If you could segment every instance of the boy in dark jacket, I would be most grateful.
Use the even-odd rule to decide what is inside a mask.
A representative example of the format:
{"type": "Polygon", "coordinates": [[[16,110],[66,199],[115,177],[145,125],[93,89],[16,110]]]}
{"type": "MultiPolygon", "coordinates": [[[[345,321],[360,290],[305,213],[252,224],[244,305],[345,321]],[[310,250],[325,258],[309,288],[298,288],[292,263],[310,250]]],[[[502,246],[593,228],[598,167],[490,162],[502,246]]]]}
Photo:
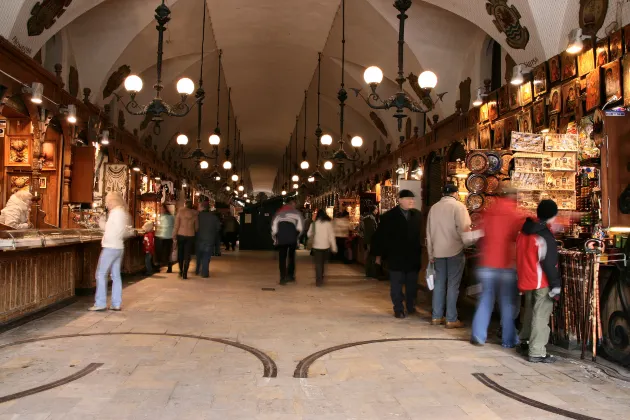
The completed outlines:
{"type": "Polygon", "coordinates": [[[558,252],[555,238],[548,226],[557,218],[558,206],[551,200],[542,200],[537,209],[538,220],[527,219],[517,239],[517,262],[518,288],[525,296],[525,307],[523,327],[520,336],[522,350],[528,349],[529,361],[535,363],[552,363],[556,360],[551,356],[546,354],[546,345],[550,334],[549,321],[553,306],[553,301],[559,296],[561,288],[561,281],[558,269],[558,252]],[[529,340],[529,346],[524,345],[529,340]]]}

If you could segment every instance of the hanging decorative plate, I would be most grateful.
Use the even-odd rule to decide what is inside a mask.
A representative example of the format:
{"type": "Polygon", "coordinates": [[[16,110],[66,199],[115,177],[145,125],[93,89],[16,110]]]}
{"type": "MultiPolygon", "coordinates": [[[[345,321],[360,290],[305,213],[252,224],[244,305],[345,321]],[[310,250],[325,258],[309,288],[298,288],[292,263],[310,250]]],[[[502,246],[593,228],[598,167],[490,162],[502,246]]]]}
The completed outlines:
{"type": "Polygon", "coordinates": [[[496,197],[492,196],[486,196],[484,201],[483,208],[486,209],[487,209],[493,206],[496,202],[496,197]]]}
{"type": "Polygon", "coordinates": [[[482,175],[476,174],[471,174],[466,181],[466,186],[468,190],[472,193],[481,193],[487,188],[486,177],[482,175]]]}
{"type": "Polygon", "coordinates": [[[478,226],[481,224],[483,217],[482,213],[480,212],[473,212],[470,214],[471,222],[472,226],[478,226]]]}
{"type": "Polygon", "coordinates": [[[512,161],[513,157],[513,156],[512,152],[504,152],[501,154],[502,166],[500,172],[505,175],[509,175],[509,170],[510,162],[512,161]]]}
{"type": "Polygon", "coordinates": [[[486,155],[482,152],[473,152],[468,155],[466,160],[466,164],[469,170],[474,173],[479,174],[486,172],[488,168],[488,159],[486,155]]]}
{"type": "Polygon", "coordinates": [[[488,165],[487,174],[495,174],[501,171],[503,162],[501,156],[498,152],[491,151],[486,152],[488,160],[488,165]]]}
{"type": "Polygon", "coordinates": [[[491,175],[486,178],[486,184],[485,193],[488,194],[495,194],[497,191],[499,187],[500,183],[499,179],[495,176],[491,175]]]}
{"type": "Polygon", "coordinates": [[[484,204],[484,198],[482,195],[478,194],[470,194],[467,198],[466,203],[469,210],[470,211],[474,211],[478,210],[482,208],[484,204]]]}

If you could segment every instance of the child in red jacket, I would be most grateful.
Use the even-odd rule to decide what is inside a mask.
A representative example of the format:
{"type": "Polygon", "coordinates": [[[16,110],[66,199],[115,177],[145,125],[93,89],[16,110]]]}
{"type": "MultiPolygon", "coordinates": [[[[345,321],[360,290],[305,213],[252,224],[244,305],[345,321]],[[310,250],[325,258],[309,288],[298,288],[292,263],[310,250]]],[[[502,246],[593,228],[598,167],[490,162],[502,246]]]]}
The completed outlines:
{"type": "Polygon", "coordinates": [[[542,200],[537,209],[538,220],[527,219],[517,239],[517,262],[518,288],[525,296],[525,308],[523,325],[520,335],[522,350],[528,349],[529,361],[535,363],[552,363],[556,360],[551,356],[546,354],[546,345],[550,334],[549,322],[554,300],[559,296],[561,288],[561,281],[558,269],[558,252],[555,238],[549,227],[556,218],[558,211],[556,203],[551,200],[542,200]]]}
{"type": "Polygon", "coordinates": [[[145,263],[147,275],[152,275],[153,271],[153,259],[155,252],[155,237],[154,226],[152,222],[148,222],[142,227],[145,231],[143,242],[143,247],[145,255],[145,263]]]}

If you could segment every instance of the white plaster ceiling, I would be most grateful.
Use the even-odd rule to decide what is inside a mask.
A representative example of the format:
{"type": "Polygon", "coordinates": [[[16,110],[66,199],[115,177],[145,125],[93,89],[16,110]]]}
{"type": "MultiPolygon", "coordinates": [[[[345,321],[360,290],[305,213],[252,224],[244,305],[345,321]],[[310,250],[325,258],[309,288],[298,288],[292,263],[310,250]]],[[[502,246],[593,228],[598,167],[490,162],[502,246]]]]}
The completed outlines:
{"type": "MultiPolygon", "coordinates": [[[[227,86],[232,87],[231,132],[229,142],[232,149],[234,126],[233,115],[237,115],[254,189],[269,192],[282,161],[282,157],[294,127],[296,115],[300,114],[299,154],[301,159],[304,89],[308,90],[309,99],[307,135],[309,160],[314,156],[314,133],[316,121],[316,79],[317,53],[322,50],[322,128],[338,139],[339,132],[337,93],[340,81],[341,33],[340,0],[208,0],[204,76],[206,98],[203,114],[203,146],[208,152],[207,137],[216,125],[217,49],[223,49],[223,70],[221,88],[220,125],[223,133],[222,152],[227,139],[227,86]]],[[[405,75],[430,69],[438,75],[437,92],[449,92],[434,111],[443,119],[454,111],[460,81],[471,76],[474,88],[481,84],[481,57],[485,39],[490,35],[518,62],[547,59],[563,50],[570,29],[577,25],[579,2],[572,0],[509,0],[507,4],[516,6],[522,16],[521,23],[529,29],[530,41],[526,50],[514,50],[507,45],[505,35],[498,32],[486,10],[486,0],[414,0],[406,26],[405,75]]],[[[37,0],[0,0],[0,35],[15,41],[35,54],[54,36],[62,39],[53,50],[61,57],[45,59],[51,69],[55,59],[63,62],[65,78],[70,64],[78,68],[81,88],[90,87],[93,102],[103,106],[102,91],[110,75],[122,64],[128,65],[143,78],[145,89],[138,97],[139,102],[151,100],[154,81],[157,37],[153,12],[160,0],[74,0],[52,27],[39,36],[28,37],[25,25],[37,0]]],[[[388,137],[384,139],[369,117],[370,109],[350,88],[368,89],[362,79],[363,69],[375,64],[383,69],[386,79],[378,91],[385,98],[395,91],[398,21],[391,0],[346,0],[346,87],[349,93],[346,116],[346,133],[362,135],[370,154],[374,141],[397,144],[398,136],[396,122],[388,111],[377,111],[387,128],[388,137]]],[[[203,0],[167,0],[172,16],[165,35],[163,79],[165,100],[176,102],[175,81],[185,76],[198,83],[203,0]]],[[[161,151],[175,132],[185,132],[193,142],[196,136],[196,109],[182,119],[167,118],[162,125],[162,135],[153,138],[161,151]]],[[[622,26],[630,21],[630,5],[618,9],[612,1],[604,29],[617,19],[622,26]]],[[[143,118],[127,116],[127,128],[137,127],[143,118]]]]}

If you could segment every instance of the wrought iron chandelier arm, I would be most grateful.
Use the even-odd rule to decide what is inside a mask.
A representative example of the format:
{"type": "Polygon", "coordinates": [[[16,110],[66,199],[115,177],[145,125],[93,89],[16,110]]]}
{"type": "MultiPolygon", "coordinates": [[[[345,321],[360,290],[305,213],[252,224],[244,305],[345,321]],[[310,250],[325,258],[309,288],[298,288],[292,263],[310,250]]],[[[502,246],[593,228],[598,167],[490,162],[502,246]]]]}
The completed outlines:
{"type": "Polygon", "coordinates": [[[117,101],[121,103],[125,109],[129,114],[139,116],[146,115],[147,106],[141,106],[135,99],[135,95],[131,95],[131,99],[129,102],[125,103],[121,96],[114,92],[113,95],[116,97],[117,101]]]}

